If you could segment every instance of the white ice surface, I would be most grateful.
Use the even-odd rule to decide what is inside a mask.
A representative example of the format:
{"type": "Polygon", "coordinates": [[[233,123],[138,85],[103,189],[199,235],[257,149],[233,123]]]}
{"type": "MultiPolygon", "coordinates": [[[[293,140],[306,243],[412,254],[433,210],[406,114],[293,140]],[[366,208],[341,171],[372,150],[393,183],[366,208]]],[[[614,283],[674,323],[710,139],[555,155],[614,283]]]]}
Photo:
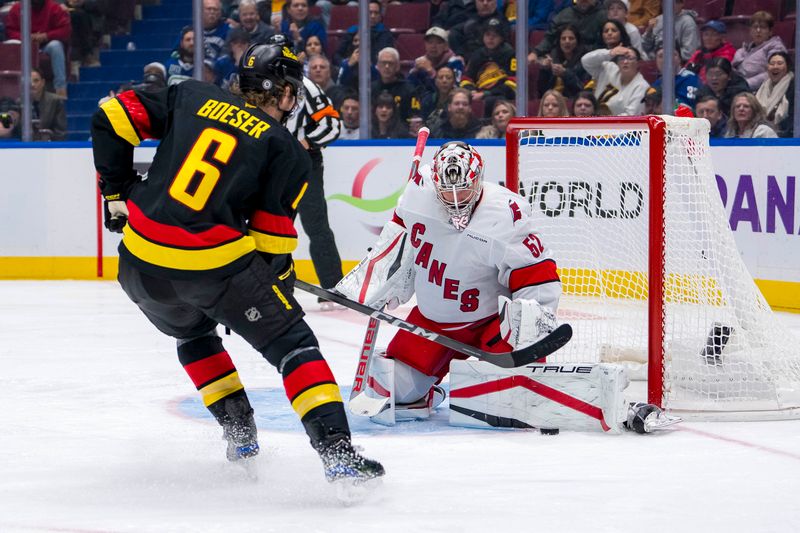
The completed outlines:
{"type": "MultiPolygon", "coordinates": [[[[320,462],[288,409],[277,372],[237,336],[223,338],[255,403],[263,453],[256,460],[257,480],[249,479],[240,467],[226,463],[220,429],[204,415],[196,391],[178,363],[173,341],[157,332],[113,282],[0,282],[0,532],[276,531],[281,532],[375,531],[386,532],[556,531],[781,532],[800,532],[800,421],[749,423],[683,423],[673,432],[644,436],[567,433],[549,437],[531,433],[448,428],[444,412],[431,422],[407,423],[392,430],[374,428],[360,420],[354,423],[354,440],[387,468],[385,482],[362,505],[341,505],[323,478],[320,462]]],[[[339,384],[349,388],[366,320],[350,311],[319,312],[314,298],[299,295],[339,384]]],[[[781,314],[778,318],[800,333],[800,316],[781,314]]],[[[389,339],[390,328],[383,327],[381,340],[389,339]]]]}

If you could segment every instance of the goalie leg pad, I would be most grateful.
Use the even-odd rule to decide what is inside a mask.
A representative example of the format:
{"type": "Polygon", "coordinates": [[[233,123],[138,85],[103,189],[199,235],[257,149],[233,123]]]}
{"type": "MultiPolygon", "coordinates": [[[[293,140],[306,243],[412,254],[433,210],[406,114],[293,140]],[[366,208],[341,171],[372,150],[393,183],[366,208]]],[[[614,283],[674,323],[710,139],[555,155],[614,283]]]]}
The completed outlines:
{"type": "Polygon", "coordinates": [[[428,376],[408,366],[401,362],[386,358],[381,354],[373,361],[368,379],[368,388],[378,388],[382,391],[388,393],[390,397],[386,407],[377,415],[370,417],[373,422],[383,425],[393,426],[396,422],[429,418],[431,413],[444,399],[444,390],[434,385],[437,380],[436,376],[428,376]]]}
{"type": "Polygon", "coordinates": [[[506,370],[482,361],[452,361],[450,369],[450,425],[475,427],[542,428],[621,433],[626,420],[628,407],[623,396],[629,382],[623,368],[616,365],[598,364],[536,364],[506,370]]]}

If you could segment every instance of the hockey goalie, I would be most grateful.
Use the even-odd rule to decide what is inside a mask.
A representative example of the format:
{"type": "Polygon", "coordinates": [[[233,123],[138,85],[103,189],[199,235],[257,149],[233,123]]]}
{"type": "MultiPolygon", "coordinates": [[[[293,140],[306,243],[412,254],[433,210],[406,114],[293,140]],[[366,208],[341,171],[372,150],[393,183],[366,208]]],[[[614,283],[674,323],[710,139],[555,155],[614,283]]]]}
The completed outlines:
{"type": "MultiPolygon", "coordinates": [[[[416,295],[416,306],[410,311],[407,321],[489,352],[507,352],[534,344],[556,328],[561,285],[555,261],[546,245],[546,237],[537,233],[530,215],[530,206],[520,195],[498,185],[484,182],[484,161],[476,149],[464,142],[456,141],[444,143],[434,156],[432,169],[424,167],[410,181],[391,219],[366,257],[336,287],[337,292],[376,309],[393,309],[416,295]]],[[[400,329],[384,350],[376,350],[367,360],[365,386],[351,401],[351,410],[380,424],[393,425],[398,421],[427,418],[446,397],[440,382],[451,370],[451,424],[574,429],[622,430],[623,426],[645,433],[671,420],[654,405],[625,403],[621,392],[628,383],[623,372],[606,372],[588,363],[573,373],[548,370],[544,378],[531,371],[540,364],[505,370],[484,362],[464,361],[467,356],[400,329]],[[492,383],[515,383],[501,390],[492,383]],[[352,409],[359,402],[369,408],[352,409]]]]}

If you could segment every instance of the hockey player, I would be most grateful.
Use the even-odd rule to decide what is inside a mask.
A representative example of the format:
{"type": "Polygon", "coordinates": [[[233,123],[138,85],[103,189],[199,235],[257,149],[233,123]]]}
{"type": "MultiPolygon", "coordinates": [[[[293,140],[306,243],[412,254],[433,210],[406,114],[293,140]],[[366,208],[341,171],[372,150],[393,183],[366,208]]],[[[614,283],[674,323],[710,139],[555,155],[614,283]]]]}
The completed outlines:
{"type": "MultiPolygon", "coordinates": [[[[367,257],[336,286],[337,291],[352,299],[376,308],[397,306],[416,294],[417,304],[409,314],[407,321],[490,352],[506,352],[534,344],[557,327],[556,313],[561,293],[561,284],[554,259],[542,236],[537,233],[528,202],[510,190],[483,180],[484,162],[477,150],[464,142],[453,141],[443,144],[435,155],[430,179],[419,175],[409,183],[397,206],[392,220],[386,224],[378,241],[367,257]]],[[[367,382],[386,399],[385,410],[371,418],[378,423],[393,424],[396,420],[424,418],[444,399],[444,391],[438,385],[447,373],[452,359],[467,359],[464,355],[400,329],[384,352],[373,357],[367,382]]]]}
{"type": "Polygon", "coordinates": [[[232,94],[213,85],[190,80],[159,92],[127,91],[103,103],[92,119],[94,159],[106,208],[106,228],[121,233],[119,281],[126,293],[160,331],[177,339],[178,359],[201,395],[204,403],[222,427],[227,444],[227,459],[236,461],[255,456],[259,451],[253,411],[235,366],[215,331],[221,323],[243,337],[281,372],[286,393],[315,449],[320,454],[328,481],[364,481],[384,474],[383,466],[358,454],[353,447],[339,389],[293,294],[293,264],[290,254],[298,242],[293,220],[308,181],[311,165],[307,153],[282,125],[302,91],[302,66],[288,48],[275,45],[253,45],[243,54],[238,67],[240,94],[232,94]],[[146,138],[162,139],[145,181],[133,171],[133,148],[146,138]]]}

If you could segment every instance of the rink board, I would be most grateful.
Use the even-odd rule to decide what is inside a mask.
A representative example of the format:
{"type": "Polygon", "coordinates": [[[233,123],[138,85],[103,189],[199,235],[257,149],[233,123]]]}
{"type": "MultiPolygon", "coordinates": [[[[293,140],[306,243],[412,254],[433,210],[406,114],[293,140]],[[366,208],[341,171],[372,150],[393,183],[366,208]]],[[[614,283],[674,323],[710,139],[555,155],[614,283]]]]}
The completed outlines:
{"type": "MultiPolygon", "coordinates": [[[[88,143],[50,143],[45,150],[41,144],[2,144],[5,193],[0,200],[0,279],[113,279],[116,275],[116,249],[120,237],[98,229],[98,207],[90,147],[88,143]]],[[[763,141],[725,141],[711,146],[719,190],[740,252],[748,268],[771,305],[784,309],[800,309],[800,240],[800,209],[796,195],[796,169],[800,167],[800,140],[780,140],[767,143],[763,141]]],[[[346,268],[353,266],[373,242],[382,225],[388,220],[405,183],[412,145],[411,141],[344,141],[325,150],[325,180],[331,224],[346,268]]],[[[505,166],[505,152],[502,143],[495,141],[478,141],[478,146],[487,163],[486,180],[502,182],[505,166]]],[[[316,281],[308,254],[308,241],[299,224],[300,239],[296,257],[300,276],[311,281],[316,281]]],[[[154,144],[146,143],[134,153],[137,169],[146,169],[155,149],[154,144]]],[[[427,149],[422,160],[429,160],[437,147],[434,140],[427,149]]]]}

